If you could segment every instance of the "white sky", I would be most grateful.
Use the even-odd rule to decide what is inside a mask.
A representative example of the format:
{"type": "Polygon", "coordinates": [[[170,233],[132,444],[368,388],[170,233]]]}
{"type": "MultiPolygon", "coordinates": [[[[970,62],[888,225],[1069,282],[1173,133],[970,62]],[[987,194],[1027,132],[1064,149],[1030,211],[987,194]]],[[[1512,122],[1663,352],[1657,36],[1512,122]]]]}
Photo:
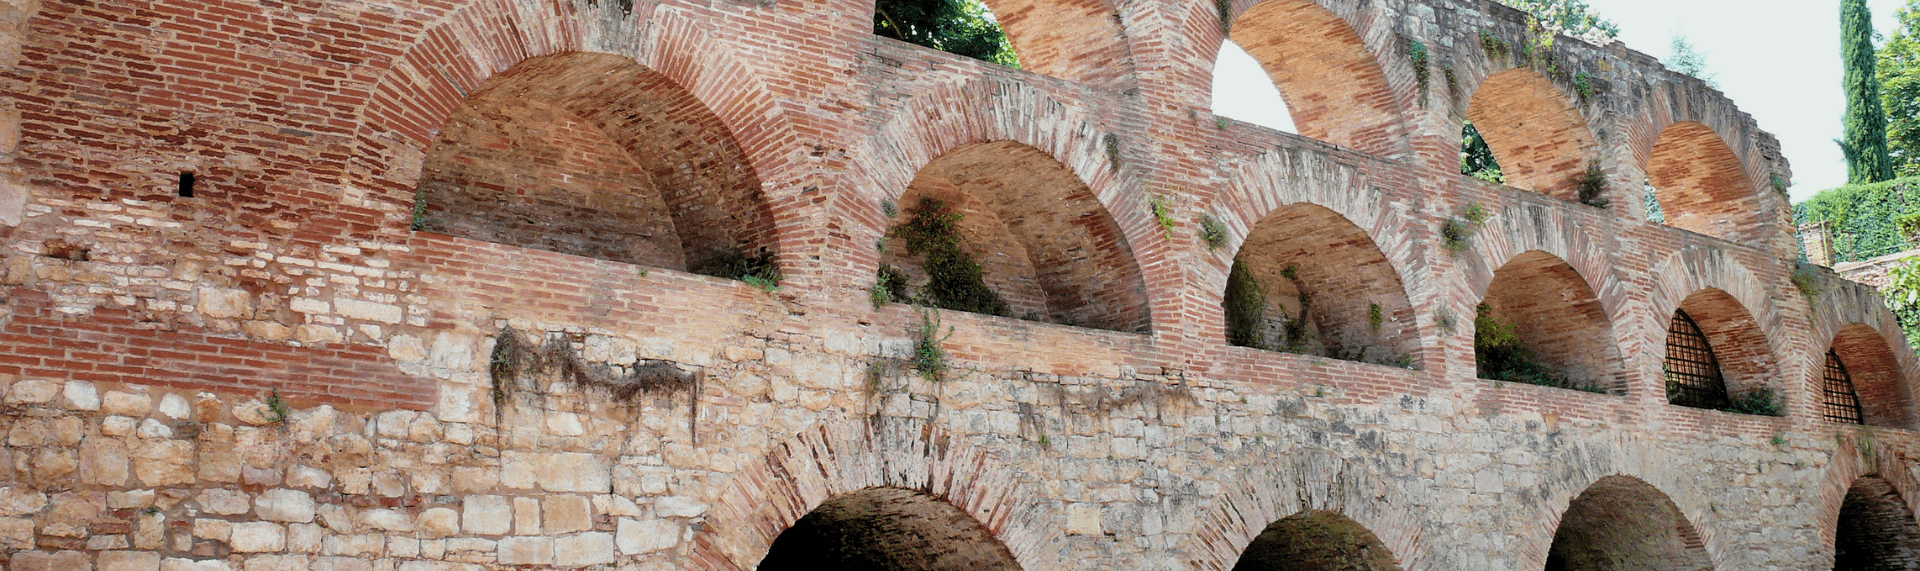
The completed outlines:
{"type": "MultiPolygon", "coordinates": [[[[1835,140],[1842,135],[1841,118],[1846,104],[1841,89],[1838,1],[1827,0],[1587,0],[1595,10],[1621,27],[1619,38],[1630,48],[1665,60],[1673,35],[1684,34],[1705,57],[1707,67],[1725,94],[1779,140],[1794,172],[1791,194],[1795,202],[1846,182],[1846,168],[1835,140]]],[[[1252,59],[1236,47],[1223,51],[1215,75],[1214,110],[1219,115],[1293,132],[1274,87],[1252,59]]],[[[1877,28],[1884,34],[1891,31],[1894,10],[1906,0],[1867,0],[1877,28]]]]}

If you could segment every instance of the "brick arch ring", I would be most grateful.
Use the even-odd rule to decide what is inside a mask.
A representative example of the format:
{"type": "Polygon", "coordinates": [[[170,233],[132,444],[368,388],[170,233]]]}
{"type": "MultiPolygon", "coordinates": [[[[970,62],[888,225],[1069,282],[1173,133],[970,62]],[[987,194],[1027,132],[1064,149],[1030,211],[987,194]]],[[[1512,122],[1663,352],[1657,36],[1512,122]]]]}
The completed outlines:
{"type": "Polygon", "coordinates": [[[1633,320],[1632,309],[1621,295],[1608,296],[1607,292],[1620,292],[1623,284],[1616,272],[1611,249],[1595,232],[1599,225],[1580,224],[1567,216],[1568,209],[1543,208],[1547,218],[1529,215],[1527,202],[1523,202],[1493,214],[1480,231],[1474,234],[1472,247],[1459,256],[1467,263],[1459,265],[1474,297],[1469,303],[1476,304],[1488,294],[1496,271],[1523,253],[1536,250],[1555,256],[1576,271],[1594,293],[1611,323],[1633,320]]]}
{"type": "MultiPolygon", "coordinates": [[[[1782,330],[1783,311],[1769,294],[1769,286],[1738,261],[1733,259],[1724,250],[1697,248],[1688,248],[1669,256],[1654,267],[1652,274],[1657,280],[1649,294],[1651,312],[1636,319],[1658,344],[1652,346],[1663,346],[1669,320],[1685,299],[1697,292],[1708,289],[1718,289],[1725,292],[1739,303],[1761,328],[1762,332],[1782,330]]],[[[1783,352],[1785,340],[1779,335],[1767,335],[1767,348],[1776,358],[1783,352]]],[[[1800,378],[1799,375],[1782,375],[1786,378],[1800,378]]]]}
{"type": "MultiPolygon", "coordinates": [[[[1210,283],[1224,284],[1235,256],[1255,227],[1270,214],[1283,208],[1300,204],[1309,204],[1326,208],[1340,215],[1368,236],[1404,284],[1411,282],[1426,265],[1419,257],[1419,252],[1409,244],[1417,223],[1405,213],[1395,209],[1384,193],[1374,188],[1362,169],[1314,151],[1277,149],[1262,154],[1225,175],[1228,180],[1214,200],[1221,222],[1228,228],[1229,246],[1217,249],[1210,283]]],[[[1422,300],[1413,297],[1414,291],[1402,291],[1412,306],[1419,307],[1422,300]]],[[[1221,290],[1209,295],[1225,295],[1221,290]]]]}
{"type": "Polygon", "coordinates": [[[736,571],[753,568],[780,534],[822,503],[841,495],[877,487],[912,489],[949,503],[978,521],[1010,552],[1020,568],[1033,571],[1067,568],[1067,544],[1060,527],[1065,520],[1056,503],[1028,492],[1036,481],[1021,469],[1003,463],[997,455],[939,427],[908,419],[878,423],[865,419],[844,419],[815,425],[778,444],[758,462],[737,472],[710,508],[706,528],[695,536],[689,568],[713,571],[736,571]]]}
{"type": "MultiPolygon", "coordinates": [[[[783,175],[798,149],[792,143],[789,115],[762,82],[759,70],[725,46],[707,39],[717,36],[696,19],[662,7],[635,12],[624,19],[597,18],[576,11],[578,3],[480,0],[457,11],[422,33],[404,54],[381,74],[369,97],[356,112],[358,128],[348,183],[365,187],[381,200],[401,207],[410,203],[422,160],[442,125],[486,80],[530,58],[569,52],[594,52],[623,56],[670,79],[718,117],[741,148],[761,184],[764,201],[774,203],[769,181],[783,175]]],[[[802,221],[796,212],[773,209],[775,233],[782,244],[794,243],[802,221]]],[[[618,10],[610,3],[600,3],[604,10],[618,10]]]]}
{"type": "Polygon", "coordinates": [[[1290,516],[1315,510],[1336,512],[1366,528],[1388,549],[1403,570],[1424,569],[1420,561],[1423,554],[1421,519],[1408,512],[1393,488],[1365,469],[1365,465],[1351,462],[1324,451],[1300,451],[1279,459],[1237,470],[1217,479],[1222,495],[1196,512],[1196,531],[1180,551],[1187,554],[1189,569],[1216,571],[1232,570],[1243,553],[1268,526],[1290,516]]]}
{"type": "MultiPolygon", "coordinates": [[[[1817,510],[1814,515],[1823,525],[1821,529],[1832,531],[1836,529],[1847,494],[1861,477],[1878,476],[1889,484],[1909,510],[1920,512],[1920,504],[1915,501],[1920,495],[1920,482],[1906,466],[1909,459],[1888,453],[1886,449],[1861,442],[1860,433],[1843,430],[1837,439],[1839,447],[1819,486],[1820,496],[1811,508],[1817,510]],[[1872,450],[1873,458],[1863,457],[1864,448],[1872,450]],[[1880,470],[1878,466],[1890,466],[1896,469],[1880,470]]],[[[1821,533],[1821,546],[1829,552],[1833,551],[1837,538],[1831,533],[1821,533]]]]}
{"type": "Polygon", "coordinates": [[[1559,527],[1576,498],[1603,479],[1611,477],[1628,477],[1656,490],[1675,506],[1681,517],[1699,536],[1708,557],[1719,567],[1721,547],[1711,520],[1715,513],[1709,501],[1689,493],[1693,489],[1683,485],[1692,466],[1675,466],[1657,447],[1629,447],[1629,442],[1615,437],[1604,437],[1577,446],[1572,453],[1561,455],[1558,467],[1568,477],[1545,479],[1540,491],[1543,499],[1541,511],[1549,513],[1552,518],[1542,526],[1529,522],[1510,531],[1520,537],[1516,555],[1529,558],[1517,562],[1520,569],[1544,566],[1559,527]]]}

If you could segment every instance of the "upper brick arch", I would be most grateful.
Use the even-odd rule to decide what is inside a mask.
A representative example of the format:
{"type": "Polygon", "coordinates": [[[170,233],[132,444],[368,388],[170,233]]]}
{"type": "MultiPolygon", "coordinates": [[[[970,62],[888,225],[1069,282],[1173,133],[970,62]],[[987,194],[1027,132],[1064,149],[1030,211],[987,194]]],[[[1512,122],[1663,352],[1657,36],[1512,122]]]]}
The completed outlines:
{"type": "Polygon", "coordinates": [[[1384,65],[1377,53],[1392,53],[1384,47],[1394,42],[1391,32],[1374,24],[1376,9],[1366,2],[1301,0],[1237,0],[1228,7],[1212,2],[1188,2],[1187,31],[1205,53],[1201,54],[1207,64],[1198,77],[1199,85],[1210,85],[1214,63],[1225,40],[1231,39],[1259,61],[1285,100],[1300,135],[1381,155],[1397,154],[1408,149],[1404,111],[1409,102],[1402,101],[1388,75],[1386,65],[1405,65],[1388,59],[1384,65]]]}
{"type": "MultiPolygon", "coordinates": [[[[360,111],[358,142],[350,174],[353,183],[370,187],[377,200],[393,204],[397,213],[405,210],[419,176],[420,160],[442,124],[493,76],[532,58],[567,52],[596,52],[623,56],[669,79],[714,115],[739,146],[749,168],[760,178],[786,170],[788,137],[784,110],[760,81],[758,71],[711,38],[701,21],[644,3],[623,18],[596,19],[574,12],[578,5],[570,2],[525,3],[508,0],[480,0],[450,15],[421,34],[371,89],[370,97],[360,111]]],[[[775,210],[773,227],[786,230],[794,220],[791,214],[775,210]]],[[[611,2],[600,8],[619,14],[611,2]]]]}
{"type": "Polygon", "coordinates": [[[992,453],[940,428],[909,421],[878,423],[857,419],[824,423],[808,428],[772,448],[762,461],[739,470],[710,509],[706,529],[695,536],[689,567],[709,571],[741,571],[755,567],[782,532],[829,499],[873,488],[896,488],[916,491],[947,502],[983,525],[1023,569],[1066,568],[1067,543],[1057,523],[1065,519],[1055,504],[1030,493],[1031,478],[1021,470],[1003,463],[992,453]]]}
{"type": "Polygon", "coordinates": [[[1647,161],[1648,183],[1653,186],[1669,225],[1699,233],[1735,241],[1753,235],[1762,215],[1755,194],[1755,187],[1732,150],[1714,130],[1698,122],[1684,121],[1668,125],[1662,132],[1647,161]]]}
{"type": "Polygon", "coordinates": [[[1554,256],[1578,273],[1597,298],[1610,321],[1631,319],[1624,282],[1618,274],[1612,245],[1604,237],[1595,235],[1590,228],[1569,216],[1567,211],[1538,204],[1520,202],[1503,208],[1489,217],[1484,227],[1473,235],[1472,247],[1460,255],[1472,295],[1476,300],[1485,297],[1498,269],[1525,252],[1538,251],[1554,256]]]}
{"type": "Polygon", "coordinates": [[[1791,212],[1784,190],[1775,189],[1790,179],[1776,138],[1758,129],[1753,119],[1725,97],[1698,80],[1673,73],[1657,78],[1644,87],[1646,95],[1631,102],[1639,109],[1616,111],[1611,119],[1625,146],[1625,154],[1655,188],[1671,225],[1723,239],[1775,249],[1791,248],[1791,212]],[[1683,224],[1675,219],[1674,207],[1696,211],[1696,219],[1683,224]],[[1733,204],[1722,207],[1708,200],[1707,196],[1733,204]]]}
{"type": "Polygon", "coordinates": [[[1499,362],[1514,357],[1495,353],[1477,356],[1481,378],[1539,383],[1550,382],[1568,388],[1590,388],[1623,395],[1628,388],[1618,340],[1606,308],[1585,277],[1564,260],[1538,250],[1531,250],[1515,256],[1495,271],[1481,304],[1486,317],[1511,327],[1513,334],[1536,362],[1552,371],[1550,375],[1538,375],[1536,371],[1518,370],[1521,364],[1499,362]]]}
{"type": "Polygon", "coordinates": [[[1030,71],[1067,79],[1110,90],[1126,89],[1134,83],[1134,61],[1116,9],[1109,0],[984,0],[1005,32],[1019,58],[1022,67],[1030,71]]]}
{"type": "MultiPolygon", "coordinates": [[[[1829,344],[1830,351],[1842,362],[1857,398],[1864,424],[1909,429],[1915,426],[1911,380],[1904,373],[1902,364],[1881,332],[1867,325],[1855,323],[1840,329],[1829,344]]],[[[1808,388],[1810,394],[1821,395],[1822,368],[1811,369],[1816,373],[1808,388]]]]}
{"type": "MultiPolygon", "coordinates": [[[[1786,353],[1783,311],[1769,294],[1770,289],[1749,270],[1719,249],[1690,248],[1674,254],[1655,267],[1651,274],[1657,281],[1649,295],[1651,306],[1648,313],[1635,319],[1648,334],[1644,341],[1648,347],[1667,347],[1668,329],[1675,312],[1684,309],[1698,323],[1712,345],[1732,394],[1764,387],[1772,390],[1788,404],[1803,395],[1803,383],[1781,383],[1775,379],[1800,377],[1803,372],[1788,368],[1802,364],[1781,360],[1779,356],[1786,353]]],[[[1644,359],[1649,380],[1656,385],[1665,383],[1661,359],[1644,359]]],[[[1649,386],[1650,394],[1666,394],[1665,386],[1649,386]]]]}
{"type": "Polygon", "coordinates": [[[1494,153],[1509,186],[1530,190],[1565,200],[1577,200],[1579,180],[1590,163],[1598,159],[1595,137],[1574,96],[1544,75],[1528,67],[1516,67],[1494,73],[1481,80],[1473,91],[1467,114],[1494,153]]]}

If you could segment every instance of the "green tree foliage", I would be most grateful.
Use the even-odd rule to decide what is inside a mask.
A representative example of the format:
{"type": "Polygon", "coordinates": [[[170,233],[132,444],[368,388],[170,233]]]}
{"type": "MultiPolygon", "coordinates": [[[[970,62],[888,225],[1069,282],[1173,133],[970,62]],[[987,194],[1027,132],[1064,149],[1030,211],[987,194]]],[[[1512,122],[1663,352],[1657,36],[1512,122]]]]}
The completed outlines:
{"type": "Polygon", "coordinates": [[[1603,18],[1583,0],[1499,0],[1503,3],[1527,12],[1540,19],[1543,25],[1565,35],[1593,41],[1598,39],[1615,37],[1619,31],[1618,26],[1612,22],[1603,18]]]}
{"type": "Polygon", "coordinates": [[[1486,141],[1470,120],[1464,122],[1461,156],[1461,172],[1466,175],[1497,184],[1504,184],[1505,180],[1503,172],[1486,141]]]}
{"type": "Polygon", "coordinates": [[[1003,30],[980,0],[878,0],[873,18],[874,34],[902,40],[923,46],[981,60],[1018,68],[1019,62],[1003,30]]]}
{"type": "Polygon", "coordinates": [[[1663,62],[1669,69],[1700,79],[1712,87],[1719,88],[1715,80],[1716,74],[1708,70],[1705,60],[1705,56],[1694,47],[1685,35],[1674,35],[1671,41],[1669,57],[1663,62]]]}
{"type": "Polygon", "coordinates": [[[1908,340],[1910,346],[1920,347],[1920,260],[1908,259],[1890,270],[1889,276],[1891,281],[1881,289],[1883,295],[1889,308],[1897,318],[1908,340]]]}
{"type": "Polygon", "coordinates": [[[1850,185],[1824,191],[1795,206],[1796,224],[1829,222],[1832,226],[1837,261],[1857,261],[1909,249],[1909,242],[1900,234],[1899,221],[1904,217],[1920,212],[1920,177],[1907,177],[1879,183],[1850,185]]]}
{"type": "Polygon", "coordinates": [[[1882,87],[1883,105],[1889,119],[1887,133],[1890,156],[1899,177],[1920,176],[1920,0],[1909,0],[1908,5],[1896,11],[1897,25],[1893,35],[1878,54],[1877,71],[1882,87]]]}
{"type": "Polygon", "coordinates": [[[1871,15],[1864,0],[1841,0],[1842,50],[1844,72],[1843,87],[1849,104],[1844,120],[1845,131],[1844,140],[1838,141],[1848,162],[1850,182],[1855,184],[1885,181],[1894,178],[1894,169],[1888,153],[1887,138],[1887,118],[1882,106],[1881,86],[1876,71],[1876,56],[1873,44],[1874,30],[1871,23],[1871,15]]]}

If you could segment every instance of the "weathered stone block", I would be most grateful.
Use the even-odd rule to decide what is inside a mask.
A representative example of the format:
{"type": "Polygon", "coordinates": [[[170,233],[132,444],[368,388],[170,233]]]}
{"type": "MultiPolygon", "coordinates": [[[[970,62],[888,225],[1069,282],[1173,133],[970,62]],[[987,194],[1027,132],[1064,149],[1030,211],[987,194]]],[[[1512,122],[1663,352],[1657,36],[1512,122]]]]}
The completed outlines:
{"type": "Polygon", "coordinates": [[[543,508],[541,527],[543,533],[556,534],[590,530],[593,525],[593,515],[589,500],[585,496],[563,495],[547,496],[541,503],[543,508]]]}
{"type": "Polygon", "coordinates": [[[263,519],[282,522],[312,522],[315,515],[316,504],[311,496],[305,492],[286,489],[277,489],[264,492],[254,499],[256,513],[263,519]]]}
{"type": "Polygon", "coordinates": [[[680,542],[682,526],[670,520],[658,519],[637,520],[629,518],[620,518],[617,529],[617,544],[621,553],[631,555],[655,552],[672,548],[680,542]]]}
{"type": "Polygon", "coordinates": [[[463,528],[468,534],[491,535],[503,535],[511,531],[513,520],[513,505],[507,497],[492,495],[477,495],[466,497],[463,508],[463,528]]]}
{"type": "Polygon", "coordinates": [[[545,537],[512,537],[500,540],[497,544],[496,560],[502,565],[549,565],[555,563],[553,539],[545,537]]]}
{"type": "Polygon", "coordinates": [[[555,538],[553,542],[554,563],[564,566],[578,566],[599,565],[612,563],[617,558],[615,542],[612,534],[601,532],[590,532],[555,538]]]}
{"type": "Polygon", "coordinates": [[[286,530],[281,524],[268,522],[233,523],[229,543],[234,551],[252,553],[277,552],[286,549],[286,530]]]}
{"type": "Polygon", "coordinates": [[[158,553],[129,551],[107,551],[99,554],[97,564],[96,571],[159,571],[161,557],[158,553]]]}

